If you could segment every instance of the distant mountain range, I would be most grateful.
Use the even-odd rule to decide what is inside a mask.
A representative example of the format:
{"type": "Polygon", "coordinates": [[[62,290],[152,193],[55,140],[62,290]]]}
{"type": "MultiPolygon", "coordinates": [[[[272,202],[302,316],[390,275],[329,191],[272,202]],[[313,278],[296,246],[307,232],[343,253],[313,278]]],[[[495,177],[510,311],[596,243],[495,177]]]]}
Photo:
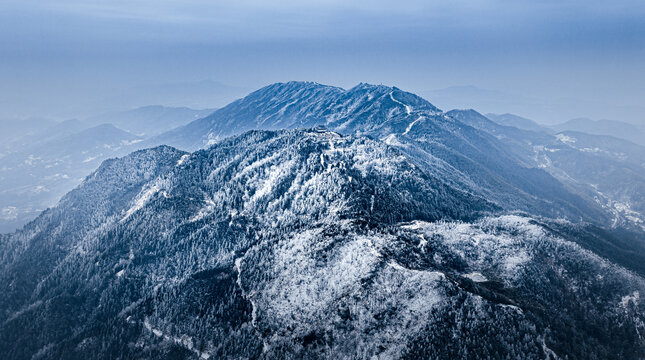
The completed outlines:
{"type": "MultiPolygon", "coordinates": [[[[123,155],[135,150],[161,144],[169,144],[183,149],[194,150],[215,142],[224,137],[252,129],[274,129],[308,127],[321,125],[340,132],[363,134],[382,138],[405,133],[417,117],[441,119],[441,111],[422,98],[395,88],[362,84],[349,90],[312,83],[293,82],[268,86],[217,111],[213,109],[199,110],[153,106],[99,116],[82,121],[71,120],[60,123],[39,119],[24,122],[16,134],[5,142],[5,149],[0,156],[0,166],[4,161],[13,165],[4,165],[4,174],[0,174],[0,182],[6,179],[5,194],[0,211],[0,230],[9,231],[23,224],[45,208],[52,205],[67,191],[77,184],[80,179],[106,158],[123,155]],[[60,139],[101,123],[109,123],[131,134],[122,134],[122,139],[105,139],[103,151],[87,149],[72,142],[66,143],[68,154],[59,153],[57,166],[31,161],[29,157],[44,158],[37,152],[47,148],[49,140],[60,139]],[[69,161],[78,154],[89,154],[79,161],[69,161]],[[23,173],[31,170],[30,180],[25,183],[23,173]],[[12,160],[1,158],[15,152],[12,160]],[[19,189],[10,181],[19,181],[19,189]],[[23,162],[24,166],[16,166],[16,162],[23,162]],[[40,168],[35,173],[31,167],[40,168]],[[403,113],[387,113],[391,110],[403,113]],[[65,169],[59,166],[65,162],[65,169]]],[[[474,172],[464,175],[453,164],[464,164],[448,158],[443,158],[450,177],[458,177],[476,183],[483,196],[498,197],[500,201],[518,204],[517,209],[527,210],[531,206],[548,207],[544,205],[521,205],[525,200],[517,202],[517,196],[536,199],[545,199],[554,192],[545,190],[537,197],[536,188],[527,191],[526,180],[517,190],[498,174],[488,171],[487,177],[473,178],[474,172]],[[492,186],[503,191],[486,189],[492,186]]],[[[488,118],[500,124],[538,133],[552,133],[556,132],[532,121],[512,114],[497,115],[489,114],[488,118]]],[[[500,162],[504,167],[517,161],[503,161],[504,155],[489,155],[484,140],[467,140],[471,145],[480,142],[478,152],[485,156],[475,167],[481,166],[482,162],[500,162]]],[[[631,195],[604,201],[604,205],[618,203],[618,208],[638,208],[641,213],[640,202],[629,201],[631,195]]],[[[538,167],[534,161],[523,160],[523,167],[538,167]]],[[[425,123],[421,132],[440,131],[436,127],[432,129],[425,123]]],[[[595,198],[597,194],[585,190],[582,197],[595,198]]],[[[455,129],[446,129],[445,134],[455,133],[455,129]]],[[[542,138],[542,142],[552,142],[553,138],[542,138]]],[[[517,149],[512,146],[504,152],[513,152],[517,149]]],[[[471,155],[461,154],[468,162],[471,155]]],[[[622,188],[610,192],[625,193],[622,188]]],[[[514,173],[525,171],[521,169],[507,172],[514,173]]],[[[633,194],[633,189],[626,192],[633,194]]],[[[445,141],[462,141],[454,139],[445,141]]],[[[591,181],[596,184],[602,181],[591,181]]]]}
{"type": "Polygon", "coordinates": [[[5,133],[0,152],[0,232],[7,232],[15,230],[34,218],[45,209],[55,205],[63,195],[78,185],[87,174],[96,169],[101,162],[108,158],[125,155],[135,149],[139,148],[139,144],[147,137],[156,135],[180,125],[184,125],[196,119],[210,114],[213,110],[196,110],[185,108],[173,108],[158,106],[149,106],[128,111],[108,114],[84,120],[70,120],[59,122],[43,119],[33,119],[11,122],[5,133]]]}
{"type": "Polygon", "coordinates": [[[564,123],[552,126],[553,129],[558,132],[563,131],[573,131],[597,135],[606,135],[628,140],[637,144],[645,146],[645,130],[632,124],[619,121],[609,120],[593,120],[585,118],[576,118],[568,121],[564,123]]]}
{"type": "Polygon", "coordinates": [[[539,124],[532,120],[528,119],[512,114],[494,114],[490,113],[485,115],[489,119],[501,125],[515,127],[519,129],[532,131],[539,132],[549,132],[553,130],[545,126],[539,124]]]}
{"type": "Polygon", "coordinates": [[[645,111],[642,106],[622,106],[607,102],[602,99],[586,99],[574,97],[543,99],[538,96],[527,96],[512,92],[507,92],[483,88],[471,85],[456,86],[420,92],[419,94],[433,102],[437,106],[448,109],[454,108],[461,109],[473,108],[485,113],[502,113],[521,114],[525,117],[538,120],[538,123],[551,124],[559,123],[582,116],[600,119],[623,119],[628,122],[642,122],[642,118],[635,118],[635,114],[645,111]]]}
{"type": "Polygon", "coordinates": [[[191,121],[204,117],[212,113],[215,109],[210,109],[196,110],[184,107],[166,107],[157,105],[142,107],[132,110],[106,114],[88,119],[85,121],[92,124],[98,124],[109,123],[119,128],[140,136],[151,136],[156,135],[186,124],[191,121]]]}
{"type": "Polygon", "coordinates": [[[186,125],[144,138],[106,124],[42,143],[38,158],[8,153],[2,160],[17,168],[37,161],[50,166],[63,157],[76,165],[85,156],[118,154],[145,147],[122,157],[105,160],[74,189],[21,230],[0,236],[0,352],[10,359],[287,358],[490,359],[636,359],[645,357],[645,307],[639,296],[645,293],[645,148],[617,138],[570,131],[556,132],[535,127],[526,120],[504,115],[500,124],[473,110],[442,111],[423,98],[394,87],[360,84],[348,90],[310,82],[273,83],[186,125]],[[86,153],[71,155],[68,144],[78,144],[86,153]]]}

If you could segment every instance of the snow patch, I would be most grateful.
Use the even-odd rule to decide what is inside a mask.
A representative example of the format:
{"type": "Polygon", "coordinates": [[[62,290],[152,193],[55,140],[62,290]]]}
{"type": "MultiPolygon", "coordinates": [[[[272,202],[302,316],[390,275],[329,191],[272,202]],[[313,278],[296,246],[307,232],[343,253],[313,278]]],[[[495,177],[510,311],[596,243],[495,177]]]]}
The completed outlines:
{"type": "Polygon", "coordinates": [[[419,116],[419,117],[408,125],[403,135],[407,135],[410,131],[414,125],[420,121],[424,120],[426,118],[423,116],[419,116]]]}
{"type": "Polygon", "coordinates": [[[464,276],[475,282],[479,283],[480,282],[485,282],[489,280],[484,276],[484,275],[479,272],[472,272],[470,273],[464,275],[464,276]]]}
{"type": "Polygon", "coordinates": [[[254,202],[267,195],[271,193],[274,188],[278,183],[281,179],[290,174],[290,170],[293,166],[295,164],[295,160],[292,160],[280,165],[275,165],[271,166],[270,171],[268,176],[256,190],[251,198],[251,202],[254,202]]]}
{"type": "MultiPolygon", "coordinates": [[[[154,195],[162,190],[163,183],[159,182],[155,182],[140,193],[135,199],[133,204],[126,212],[125,216],[120,221],[124,221],[137,211],[141,209],[152,199],[154,195]]],[[[167,197],[167,193],[163,190],[161,194],[167,197]]]]}
{"type": "Polygon", "coordinates": [[[171,341],[180,346],[194,353],[202,359],[207,360],[213,355],[207,352],[203,352],[198,349],[194,347],[194,342],[192,337],[185,335],[179,336],[181,337],[167,335],[159,329],[153,327],[147,319],[143,323],[145,329],[152,333],[156,337],[162,338],[167,341],[171,341]]]}
{"type": "Polygon", "coordinates": [[[627,295],[622,297],[620,303],[623,308],[627,309],[630,303],[632,303],[636,306],[640,305],[639,304],[640,296],[639,291],[634,291],[631,295],[627,295]]]}
{"type": "Polygon", "coordinates": [[[212,198],[208,197],[205,194],[204,203],[205,201],[205,206],[198,211],[198,212],[187,221],[191,222],[196,222],[213,213],[214,209],[215,211],[216,204],[212,198]]]}
{"type": "Polygon", "coordinates": [[[398,140],[396,135],[395,134],[391,134],[381,140],[383,140],[387,145],[396,146],[402,146],[403,144],[398,140]]]}
{"type": "Polygon", "coordinates": [[[561,142],[567,144],[572,144],[576,142],[576,139],[572,137],[559,133],[561,134],[556,134],[556,138],[561,142]]]}
{"type": "Polygon", "coordinates": [[[412,111],[412,107],[397,100],[393,97],[393,92],[390,92],[389,97],[390,95],[391,100],[403,106],[405,109],[407,115],[410,115],[412,111]]]}
{"type": "Polygon", "coordinates": [[[176,166],[179,166],[183,164],[190,156],[190,154],[184,154],[186,155],[182,155],[178,161],[177,160],[176,166]]]}

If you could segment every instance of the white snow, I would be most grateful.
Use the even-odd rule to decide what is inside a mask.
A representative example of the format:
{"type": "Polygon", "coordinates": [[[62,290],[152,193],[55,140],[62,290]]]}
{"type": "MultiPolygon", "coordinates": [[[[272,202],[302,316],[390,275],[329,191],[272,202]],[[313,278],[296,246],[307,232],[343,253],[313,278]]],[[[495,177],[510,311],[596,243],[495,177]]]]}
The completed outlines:
{"type": "Polygon", "coordinates": [[[216,204],[213,199],[205,195],[204,202],[205,202],[205,206],[200,209],[197,213],[188,220],[189,222],[193,222],[198,221],[211,214],[212,214],[215,209],[216,205],[216,204]]]}
{"type": "Polygon", "coordinates": [[[271,193],[273,189],[278,183],[281,179],[290,174],[290,170],[295,164],[295,160],[292,160],[285,163],[278,165],[273,165],[269,170],[269,175],[256,190],[251,198],[251,202],[257,201],[259,199],[271,193]]]}
{"type": "Polygon", "coordinates": [[[143,324],[145,329],[151,332],[154,336],[162,338],[167,341],[171,341],[177,344],[194,353],[201,358],[206,360],[210,358],[211,354],[207,352],[203,352],[199,350],[194,347],[194,343],[192,337],[185,335],[179,336],[173,336],[166,334],[160,330],[153,327],[151,323],[146,318],[143,324]]]}
{"type": "Polygon", "coordinates": [[[139,143],[143,141],[143,139],[134,139],[134,140],[127,141],[129,140],[124,140],[122,141],[122,145],[126,145],[126,146],[135,144],[139,143]]]}
{"type": "Polygon", "coordinates": [[[406,229],[417,230],[422,229],[430,225],[431,223],[423,221],[416,220],[408,224],[402,225],[402,227],[406,229]]]}
{"type": "Polygon", "coordinates": [[[353,159],[354,161],[353,168],[359,170],[363,176],[367,176],[368,168],[387,175],[393,175],[399,171],[400,171],[400,166],[408,160],[403,155],[395,156],[384,156],[385,149],[375,149],[371,146],[359,145],[353,148],[354,155],[353,159]]]}
{"type": "Polygon", "coordinates": [[[563,143],[568,144],[572,144],[576,142],[576,139],[560,133],[561,134],[556,134],[556,138],[563,143]]]}
{"type": "Polygon", "coordinates": [[[479,272],[473,272],[463,275],[475,282],[485,282],[489,280],[483,275],[479,272]]]}
{"type": "Polygon", "coordinates": [[[190,154],[184,154],[186,155],[182,155],[178,161],[177,160],[176,166],[179,166],[183,164],[190,156],[190,154]]]}
{"type": "Polygon", "coordinates": [[[542,338],[542,348],[546,357],[545,359],[548,360],[557,360],[561,358],[551,349],[546,345],[544,338],[542,338]]]}
{"type": "Polygon", "coordinates": [[[280,152],[276,152],[269,156],[264,157],[246,166],[242,169],[235,175],[233,179],[236,180],[243,176],[248,174],[261,167],[275,160],[281,155],[280,152]]]}
{"type": "MultiPolygon", "coordinates": [[[[420,232],[426,242],[420,242],[418,246],[426,246],[427,241],[439,236],[443,244],[447,246],[455,253],[465,258],[470,266],[474,268],[485,270],[482,266],[493,267],[503,271],[498,276],[510,281],[518,276],[526,263],[531,260],[531,255],[525,247],[526,241],[537,241],[545,238],[544,232],[539,226],[531,224],[527,218],[513,215],[507,215],[494,218],[485,218],[476,223],[446,222],[429,223],[418,221],[400,225],[404,229],[420,232]]],[[[463,275],[477,282],[487,281],[486,277],[478,271],[463,275]]]]}
{"type": "Polygon", "coordinates": [[[30,191],[33,193],[37,194],[43,192],[49,191],[45,186],[41,185],[37,185],[30,191]]]}
{"type": "MultiPolygon", "coordinates": [[[[150,200],[154,195],[162,190],[163,183],[160,181],[156,181],[143,190],[135,199],[133,204],[126,212],[125,216],[120,221],[124,221],[137,211],[144,207],[150,200]]],[[[162,195],[167,196],[164,190],[162,195]]]]}
{"type": "Polygon", "coordinates": [[[632,294],[624,296],[621,299],[621,306],[626,309],[631,301],[636,307],[637,306],[639,305],[640,296],[639,291],[634,291],[632,294]]]}
{"type": "Polygon", "coordinates": [[[414,125],[420,121],[424,120],[426,118],[423,116],[419,116],[419,117],[408,125],[403,135],[407,135],[410,131],[414,125]]]}
{"type": "Polygon", "coordinates": [[[42,159],[41,158],[34,155],[30,154],[26,160],[25,159],[24,163],[31,166],[32,165],[37,161],[42,159]]]}
{"type": "Polygon", "coordinates": [[[393,92],[390,92],[390,96],[391,100],[403,106],[404,106],[405,110],[407,115],[410,115],[412,111],[412,107],[397,100],[393,97],[393,92]]]}
{"type": "Polygon", "coordinates": [[[391,134],[381,140],[383,140],[387,145],[396,146],[402,146],[403,144],[398,140],[396,135],[395,134],[391,134]]]}

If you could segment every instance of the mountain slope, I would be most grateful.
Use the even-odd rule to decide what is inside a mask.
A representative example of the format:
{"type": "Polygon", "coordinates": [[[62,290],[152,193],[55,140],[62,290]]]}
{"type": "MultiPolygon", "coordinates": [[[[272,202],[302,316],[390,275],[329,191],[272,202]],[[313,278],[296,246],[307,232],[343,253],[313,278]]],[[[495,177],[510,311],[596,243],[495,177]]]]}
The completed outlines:
{"type": "Polygon", "coordinates": [[[528,166],[542,168],[568,187],[571,191],[604,207],[613,227],[620,225],[641,228],[645,225],[645,200],[641,194],[645,194],[645,169],[643,161],[645,157],[645,148],[621,139],[605,136],[593,135],[576,132],[561,132],[553,135],[542,132],[534,132],[496,124],[474,110],[454,110],[447,113],[463,122],[493,135],[528,166]]]}
{"type": "Polygon", "coordinates": [[[415,164],[398,149],[373,140],[317,130],[276,131],[255,131],[223,140],[208,149],[188,154],[166,146],[140,151],[120,159],[107,161],[75,190],[19,233],[0,237],[0,283],[9,285],[0,297],[0,352],[13,359],[104,358],[372,358],[532,358],[559,357],[601,359],[644,357],[643,308],[638,297],[645,287],[643,278],[564,239],[572,224],[497,214],[501,210],[485,200],[461,190],[415,164]]]}

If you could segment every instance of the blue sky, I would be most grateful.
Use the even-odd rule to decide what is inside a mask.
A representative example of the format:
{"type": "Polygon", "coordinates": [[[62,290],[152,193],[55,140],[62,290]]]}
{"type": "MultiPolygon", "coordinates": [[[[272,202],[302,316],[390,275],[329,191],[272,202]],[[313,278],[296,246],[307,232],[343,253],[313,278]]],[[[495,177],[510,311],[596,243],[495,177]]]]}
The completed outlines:
{"type": "MultiPolygon", "coordinates": [[[[0,117],[48,116],[59,117],[81,117],[101,112],[154,103],[214,108],[249,90],[277,81],[308,80],[347,87],[363,82],[391,84],[432,98],[433,90],[466,85],[497,94],[503,100],[485,103],[472,98],[473,107],[485,112],[513,111],[546,123],[582,116],[645,123],[645,66],[645,2],[632,0],[602,1],[591,0],[533,1],[518,0],[466,1],[335,1],[249,1],[159,0],[67,1],[4,0],[0,5],[0,117]],[[224,85],[211,96],[180,96],[191,83],[203,84],[204,80],[224,85]],[[182,84],[173,95],[172,84],[182,84]]],[[[443,99],[440,107],[467,106],[469,99],[443,99]]]]}

